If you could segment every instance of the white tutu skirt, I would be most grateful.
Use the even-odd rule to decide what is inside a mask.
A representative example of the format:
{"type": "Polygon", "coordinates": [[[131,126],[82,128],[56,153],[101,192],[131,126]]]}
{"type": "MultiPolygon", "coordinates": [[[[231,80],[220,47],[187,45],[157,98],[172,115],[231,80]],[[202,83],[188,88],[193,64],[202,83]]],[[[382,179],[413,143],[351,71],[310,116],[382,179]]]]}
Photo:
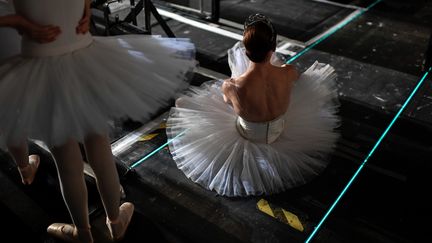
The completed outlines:
{"type": "Polygon", "coordinates": [[[82,141],[89,133],[106,133],[108,128],[107,122],[113,119],[128,118],[140,121],[147,119],[162,107],[166,107],[178,91],[187,86],[187,74],[192,71],[196,63],[194,58],[195,50],[194,45],[187,40],[154,37],[138,35],[128,35],[111,37],[96,37],[90,46],[64,55],[34,58],[16,56],[3,61],[0,66],[0,135],[4,143],[12,145],[29,138],[41,140],[52,146],[61,145],[70,138],[82,141]]]}
{"type": "Polygon", "coordinates": [[[339,106],[335,84],[333,67],[316,63],[302,74],[293,89],[289,108],[285,116],[285,127],[283,132],[277,140],[270,144],[252,142],[242,137],[236,129],[236,122],[237,116],[232,107],[224,102],[221,89],[222,81],[216,81],[205,83],[201,87],[192,89],[178,100],[177,107],[172,108],[167,124],[167,136],[171,140],[170,150],[178,167],[189,178],[209,190],[213,190],[223,196],[239,196],[256,195],[277,193],[296,186],[302,185],[320,173],[327,165],[326,156],[332,151],[339,134],[334,130],[340,122],[336,114],[339,106]]]}

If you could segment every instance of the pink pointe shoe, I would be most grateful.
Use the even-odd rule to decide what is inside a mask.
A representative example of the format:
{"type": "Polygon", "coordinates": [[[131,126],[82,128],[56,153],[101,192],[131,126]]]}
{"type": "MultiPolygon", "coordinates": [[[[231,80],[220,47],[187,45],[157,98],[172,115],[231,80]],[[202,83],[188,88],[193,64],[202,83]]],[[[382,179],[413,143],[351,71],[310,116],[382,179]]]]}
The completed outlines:
{"type": "Polygon", "coordinates": [[[29,158],[29,163],[27,166],[23,167],[18,167],[18,170],[20,174],[22,181],[23,184],[25,185],[29,185],[33,182],[40,163],[40,157],[37,155],[30,155],[29,158]]]}
{"type": "Polygon", "coordinates": [[[76,228],[74,225],[61,223],[55,223],[50,225],[47,229],[48,234],[56,238],[66,242],[79,243],[92,243],[93,241],[92,235],[90,229],[91,228],[76,228]]]}
{"type": "Polygon", "coordinates": [[[117,219],[113,221],[110,221],[107,217],[106,223],[108,227],[110,234],[111,238],[113,241],[117,241],[121,240],[124,236],[125,234],[132,217],[134,210],[134,206],[132,203],[126,202],[120,206],[119,215],[117,219]]]}

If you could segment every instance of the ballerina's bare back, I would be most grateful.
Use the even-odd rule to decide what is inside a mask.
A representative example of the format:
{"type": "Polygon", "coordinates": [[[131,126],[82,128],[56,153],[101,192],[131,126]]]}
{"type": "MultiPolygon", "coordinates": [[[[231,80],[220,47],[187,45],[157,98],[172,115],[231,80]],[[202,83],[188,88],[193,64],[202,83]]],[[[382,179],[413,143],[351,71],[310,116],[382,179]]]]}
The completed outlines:
{"type": "Polygon", "coordinates": [[[252,63],[244,74],[236,78],[226,79],[222,87],[225,102],[232,104],[235,112],[245,120],[253,122],[263,122],[270,121],[284,114],[288,108],[289,104],[291,90],[295,81],[297,80],[299,75],[294,66],[288,65],[283,65],[279,67],[273,65],[268,61],[258,64],[252,63]]]}

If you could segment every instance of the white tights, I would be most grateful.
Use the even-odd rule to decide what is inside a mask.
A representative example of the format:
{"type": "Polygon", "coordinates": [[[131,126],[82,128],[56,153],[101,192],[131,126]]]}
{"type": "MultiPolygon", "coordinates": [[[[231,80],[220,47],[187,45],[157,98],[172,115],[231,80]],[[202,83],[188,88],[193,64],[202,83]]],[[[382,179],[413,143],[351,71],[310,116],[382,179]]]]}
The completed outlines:
{"type": "MultiPolygon", "coordinates": [[[[75,226],[82,229],[90,227],[88,208],[88,196],[83,172],[84,166],[79,145],[75,140],[70,140],[63,145],[51,149],[54,156],[57,169],[63,197],[75,226]]],[[[119,179],[115,165],[108,136],[106,135],[89,135],[86,139],[84,144],[88,161],[96,176],[97,186],[107,217],[111,220],[116,220],[119,214],[120,196],[120,186],[119,179]]]]}

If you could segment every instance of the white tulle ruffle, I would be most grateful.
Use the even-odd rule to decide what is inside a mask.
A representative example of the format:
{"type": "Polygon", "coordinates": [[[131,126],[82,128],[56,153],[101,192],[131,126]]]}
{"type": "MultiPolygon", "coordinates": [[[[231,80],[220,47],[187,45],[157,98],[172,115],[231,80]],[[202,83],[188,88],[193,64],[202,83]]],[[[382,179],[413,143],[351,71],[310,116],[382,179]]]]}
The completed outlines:
{"type": "Polygon", "coordinates": [[[185,39],[176,39],[152,37],[140,35],[127,35],[112,37],[96,37],[90,46],[64,55],[36,58],[29,58],[18,56],[5,60],[0,66],[0,132],[5,142],[12,145],[26,138],[42,140],[50,146],[61,145],[70,137],[81,141],[86,134],[107,132],[107,120],[127,117],[141,121],[147,119],[162,107],[167,106],[176,93],[187,85],[186,76],[195,67],[194,52],[194,45],[185,39]]]}

